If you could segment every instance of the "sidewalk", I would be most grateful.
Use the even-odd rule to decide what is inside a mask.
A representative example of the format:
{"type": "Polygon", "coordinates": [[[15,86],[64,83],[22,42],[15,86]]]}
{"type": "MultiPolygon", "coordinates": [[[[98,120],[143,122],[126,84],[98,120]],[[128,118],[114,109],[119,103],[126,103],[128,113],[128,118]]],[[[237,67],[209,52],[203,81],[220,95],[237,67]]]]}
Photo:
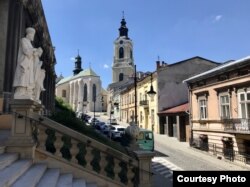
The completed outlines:
{"type": "Polygon", "coordinates": [[[240,162],[231,162],[227,160],[221,160],[211,154],[208,153],[197,149],[195,148],[190,147],[188,142],[179,142],[176,138],[172,137],[168,137],[167,135],[161,134],[154,134],[155,138],[155,143],[162,145],[166,145],[171,148],[179,151],[184,152],[195,157],[201,158],[209,163],[212,163],[217,166],[224,170],[250,170],[250,166],[240,162]]]}

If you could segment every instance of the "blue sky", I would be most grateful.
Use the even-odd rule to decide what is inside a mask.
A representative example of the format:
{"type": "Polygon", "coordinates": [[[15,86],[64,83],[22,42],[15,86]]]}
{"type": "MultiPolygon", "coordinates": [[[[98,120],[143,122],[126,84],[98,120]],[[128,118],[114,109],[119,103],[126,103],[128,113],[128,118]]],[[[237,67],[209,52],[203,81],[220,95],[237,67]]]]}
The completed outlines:
{"type": "Polygon", "coordinates": [[[77,55],[77,51],[79,48],[83,63],[83,68],[89,68],[90,63],[92,68],[101,78],[104,89],[112,80],[112,69],[114,41],[119,35],[118,30],[122,16],[122,11],[125,11],[125,17],[129,31],[128,35],[133,40],[134,46],[134,55],[135,63],[138,71],[155,71],[157,56],[169,64],[184,60],[196,56],[200,56],[218,62],[222,62],[233,59],[238,59],[250,55],[250,0],[244,0],[236,1],[234,0],[130,0],[42,0],[43,5],[53,45],[56,47],[56,60],[57,58],[56,71],[57,75],[63,74],[64,78],[73,74],[74,62],[73,58],[77,55]]]}

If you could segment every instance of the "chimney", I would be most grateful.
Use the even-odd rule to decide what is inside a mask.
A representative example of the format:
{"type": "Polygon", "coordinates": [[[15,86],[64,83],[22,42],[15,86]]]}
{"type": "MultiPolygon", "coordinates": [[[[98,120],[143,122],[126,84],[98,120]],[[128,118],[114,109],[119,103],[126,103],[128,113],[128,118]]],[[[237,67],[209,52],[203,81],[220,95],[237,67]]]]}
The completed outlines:
{"type": "Polygon", "coordinates": [[[160,62],[158,59],[156,62],[156,69],[159,69],[161,67],[160,62]]]}

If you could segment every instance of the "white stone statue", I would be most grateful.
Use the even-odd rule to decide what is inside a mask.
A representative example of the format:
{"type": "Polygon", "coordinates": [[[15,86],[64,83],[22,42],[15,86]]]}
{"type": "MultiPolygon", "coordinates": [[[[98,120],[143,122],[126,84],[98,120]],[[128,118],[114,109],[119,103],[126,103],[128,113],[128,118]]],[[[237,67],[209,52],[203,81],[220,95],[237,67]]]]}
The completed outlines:
{"type": "Polygon", "coordinates": [[[43,69],[41,69],[41,67],[43,63],[44,62],[40,61],[40,58],[43,52],[42,48],[39,47],[34,53],[34,80],[35,84],[34,91],[34,97],[35,101],[39,102],[40,104],[40,95],[41,91],[45,91],[43,84],[45,76],[45,70],[43,69]]]}
{"type": "Polygon", "coordinates": [[[34,66],[33,68],[34,60],[34,53],[37,49],[33,47],[31,43],[34,39],[35,31],[36,30],[30,27],[26,29],[26,37],[25,37],[21,39],[19,48],[17,65],[14,80],[13,87],[15,88],[14,99],[33,99],[33,91],[35,86],[34,81],[34,66]]]}

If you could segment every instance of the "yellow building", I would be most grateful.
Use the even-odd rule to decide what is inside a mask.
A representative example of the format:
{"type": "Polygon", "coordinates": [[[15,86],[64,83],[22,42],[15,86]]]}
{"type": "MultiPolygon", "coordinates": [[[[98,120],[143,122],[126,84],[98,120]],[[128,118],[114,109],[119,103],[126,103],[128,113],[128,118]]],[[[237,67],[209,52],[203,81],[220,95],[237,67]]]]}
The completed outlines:
{"type": "Polygon", "coordinates": [[[249,74],[250,70],[250,56],[239,60],[228,62],[210,70],[185,80],[189,88],[190,109],[191,133],[192,145],[198,148],[216,155],[220,158],[224,158],[236,161],[242,161],[250,164],[250,83],[250,78],[249,74]]]}
{"type": "MultiPolygon", "coordinates": [[[[151,76],[147,75],[138,82],[137,84],[138,92],[137,90],[138,104],[138,118],[139,126],[146,129],[151,130],[154,132],[159,133],[158,116],[157,117],[158,109],[158,100],[157,93],[153,96],[151,97],[146,93],[151,90],[150,89],[151,85],[151,76]]],[[[155,71],[152,75],[152,82],[153,90],[157,92],[157,74],[155,71]]]]}
{"type": "MultiPolygon", "coordinates": [[[[154,96],[150,97],[146,92],[150,91],[151,85],[151,77],[149,74],[145,74],[145,76],[143,76],[138,80],[137,85],[137,119],[137,124],[142,128],[148,129],[153,131],[157,133],[159,133],[158,117],[157,116],[158,109],[157,92],[154,96]]],[[[121,93],[121,120],[128,123],[134,120],[135,112],[135,87],[136,86],[132,85],[125,89],[121,93]]],[[[152,75],[152,85],[155,92],[157,89],[157,74],[155,71],[152,75]]]]}

